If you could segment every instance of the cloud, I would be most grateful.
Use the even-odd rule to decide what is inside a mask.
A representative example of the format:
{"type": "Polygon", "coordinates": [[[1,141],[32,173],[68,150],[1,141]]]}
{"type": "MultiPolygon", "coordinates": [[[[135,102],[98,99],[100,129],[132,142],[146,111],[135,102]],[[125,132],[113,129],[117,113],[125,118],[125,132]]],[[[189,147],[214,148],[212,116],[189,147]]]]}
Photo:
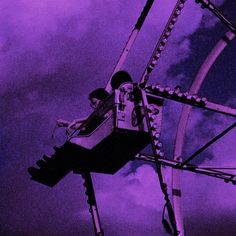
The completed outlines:
{"type": "MultiPolygon", "coordinates": [[[[100,84],[95,79],[104,83],[108,80],[104,76],[108,77],[114,65],[125,42],[145,2],[141,1],[134,5],[116,1],[111,4],[101,4],[97,2],[68,0],[31,2],[26,0],[19,2],[15,1],[10,3],[6,1],[1,1],[1,8],[4,9],[1,15],[2,27],[0,31],[0,38],[1,52],[0,56],[1,78],[1,93],[12,87],[19,88],[23,84],[27,84],[34,80],[44,80],[46,75],[55,75],[53,79],[55,83],[60,82],[65,75],[60,69],[63,65],[65,71],[68,68],[72,74],[70,79],[66,78],[70,85],[83,81],[74,78],[84,77],[89,73],[81,68],[90,66],[89,77],[90,81],[100,84]],[[76,69],[80,67],[79,71],[75,72],[76,69]],[[94,79],[93,74],[97,74],[94,79]]],[[[189,54],[189,41],[187,37],[196,31],[201,24],[201,20],[206,11],[202,11],[198,5],[189,0],[184,8],[168,46],[169,50],[163,53],[163,58],[160,63],[160,73],[163,77],[170,66],[179,62],[187,58],[189,54]],[[189,25],[188,20],[194,11],[194,17],[189,25]],[[165,63],[167,59],[169,63],[165,63]]],[[[171,11],[174,4],[173,1],[163,1],[155,2],[152,10],[143,28],[136,46],[127,65],[131,71],[138,69],[130,64],[135,63],[141,63],[145,65],[155,42],[166,22],[167,16],[171,11]],[[142,52],[138,58],[136,54],[142,52]],[[141,62],[135,62],[135,58],[141,62]]],[[[142,70],[137,70],[140,76],[142,70]]],[[[132,72],[137,76],[136,72],[132,72]]]]}
{"type": "MultiPolygon", "coordinates": [[[[236,197],[235,192],[235,186],[231,183],[226,184],[223,180],[188,172],[183,172],[182,176],[183,200],[182,198],[185,220],[186,233],[195,232],[193,235],[201,234],[202,235],[207,235],[207,233],[213,235],[228,235],[235,231],[235,227],[232,224],[232,219],[235,218],[235,205],[233,199],[236,197]],[[198,227],[198,230],[191,227],[197,223],[198,227]]],[[[194,111],[191,117],[188,129],[186,146],[187,150],[185,153],[192,153],[215,136],[221,132],[234,122],[233,119],[223,115],[210,115],[207,113],[203,113],[194,111]]],[[[191,163],[197,163],[201,166],[216,167],[236,167],[235,157],[236,153],[235,142],[235,130],[233,130],[215,143],[195,159],[197,159],[191,163]]],[[[236,174],[236,170],[221,170],[229,173],[236,174]]]]}
{"type": "MultiPolygon", "coordinates": [[[[87,101],[87,93],[94,88],[105,84],[125,42],[145,2],[145,1],[130,2],[124,1],[101,2],[97,1],[48,1],[10,1],[1,1],[0,8],[5,10],[1,13],[0,20],[2,26],[0,32],[0,50],[1,86],[0,91],[2,95],[1,110],[4,115],[0,117],[3,129],[1,135],[1,174],[4,180],[1,186],[1,229],[4,234],[46,235],[59,234],[74,235],[79,232],[84,235],[93,235],[91,220],[88,212],[81,178],[77,178],[73,175],[69,175],[55,188],[50,190],[43,186],[30,182],[26,170],[47,151],[51,152],[50,134],[54,123],[57,118],[73,119],[80,115],[84,116],[90,112],[87,101]]],[[[163,204],[163,197],[160,191],[156,174],[153,168],[148,165],[142,165],[132,173],[126,174],[132,167],[128,165],[113,176],[93,174],[100,213],[105,231],[110,235],[126,235],[130,234],[141,235],[148,235],[165,234],[161,225],[161,216],[163,204]]],[[[186,78],[183,73],[176,76],[175,80],[167,73],[173,66],[191,57],[191,43],[190,36],[196,32],[200,27],[205,27],[203,22],[205,13],[192,1],[188,1],[175,28],[172,36],[150,81],[151,83],[158,81],[175,84],[186,78]]],[[[174,1],[156,1],[131,53],[125,66],[131,73],[136,81],[138,81],[155,43],[173,6],[174,1]]],[[[191,195],[192,184],[188,190],[186,208],[198,217],[201,213],[194,204],[202,199],[203,190],[207,189],[207,184],[203,181],[198,188],[199,192],[197,196],[191,195]]],[[[178,108],[171,107],[167,112],[166,124],[169,136],[173,135],[173,126],[176,122],[178,108]]],[[[196,119],[192,125],[193,128],[203,130],[198,123],[208,120],[200,115],[194,115],[196,119]]],[[[190,183],[198,183],[199,178],[192,175],[186,181],[186,186],[190,183]]],[[[211,207],[217,203],[211,200],[213,195],[207,190],[208,201],[211,207]]],[[[169,169],[165,169],[168,184],[169,182],[169,169]]],[[[232,190],[226,190],[230,203],[230,198],[228,193],[232,190]]],[[[214,188],[214,193],[222,190],[214,188]]],[[[202,137],[199,142],[204,140],[208,137],[202,137]]],[[[215,21],[208,25],[213,27],[215,21]]],[[[167,146],[170,142],[167,137],[167,146]]]]}

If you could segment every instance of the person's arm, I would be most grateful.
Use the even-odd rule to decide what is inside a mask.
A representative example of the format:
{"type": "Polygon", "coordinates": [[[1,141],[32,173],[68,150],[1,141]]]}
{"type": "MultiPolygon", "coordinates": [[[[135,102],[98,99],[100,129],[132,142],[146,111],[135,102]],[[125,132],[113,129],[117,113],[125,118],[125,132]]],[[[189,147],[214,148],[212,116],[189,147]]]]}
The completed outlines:
{"type": "Polygon", "coordinates": [[[84,118],[82,118],[71,121],[73,122],[66,121],[62,119],[58,119],[56,125],[59,127],[71,127],[76,124],[78,124],[83,122],[88,118],[86,117],[84,118]]]}
{"type": "Polygon", "coordinates": [[[62,119],[58,119],[56,123],[57,126],[60,127],[68,127],[70,123],[69,121],[66,121],[62,119]]]}
{"type": "Polygon", "coordinates": [[[67,127],[66,131],[67,135],[71,134],[74,130],[79,129],[79,128],[85,120],[87,120],[88,117],[83,118],[77,119],[73,121],[70,123],[69,124],[67,127]]]}

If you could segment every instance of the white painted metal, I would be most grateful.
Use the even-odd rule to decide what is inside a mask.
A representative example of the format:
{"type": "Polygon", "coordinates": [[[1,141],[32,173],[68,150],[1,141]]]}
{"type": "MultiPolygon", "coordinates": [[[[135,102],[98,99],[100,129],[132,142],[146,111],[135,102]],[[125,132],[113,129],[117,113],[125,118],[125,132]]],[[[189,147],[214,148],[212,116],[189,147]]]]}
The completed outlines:
{"type": "MultiPolygon", "coordinates": [[[[203,63],[198,72],[196,76],[190,89],[190,94],[196,94],[198,93],[205,78],[210,69],[218,57],[223,51],[226,46],[227,46],[228,42],[232,40],[236,36],[231,32],[227,32],[225,36],[220,40],[209,54],[203,63]]],[[[184,236],[184,227],[182,210],[181,197],[181,172],[180,170],[172,169],[172,189],[177,190],[180,194],[180,195],[172,195],[173,203],[174,210],[176,215],[177,226],[180,231],[179,236],[184,236]]],[[[177,130],[176,141],[175,140],[174,160],[178,161],[181,159],[183,150],[184,141],[188,119],[191,111],[192,107],[184,104],[181,114],[177,130]]]]}
{"type": "Polygon", "coordinates": [[[136,24],[129,37],[117,63],[109,79],[105,88],[108,92],[111,92],[112,88],[110,83],[113,75],[120,70],[125,62],[130,50],[132,47],[135,41],[142,26],[151,8],[154,1],[155,0],[147,0],[146,4],[136,24]]]}

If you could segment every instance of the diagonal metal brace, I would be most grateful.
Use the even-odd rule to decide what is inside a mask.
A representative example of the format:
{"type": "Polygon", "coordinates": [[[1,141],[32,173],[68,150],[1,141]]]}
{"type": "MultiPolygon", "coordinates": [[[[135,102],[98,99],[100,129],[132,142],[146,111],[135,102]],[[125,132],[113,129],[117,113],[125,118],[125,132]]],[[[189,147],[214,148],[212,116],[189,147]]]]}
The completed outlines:
{"type": "Polygon", "coordinates": [[[205,150],[211,145],[215,142],[221,138],[234,128],[236,127],[236,122],[235,122],[222,132],[216,136],[203,146],[194,153],[182,163],[181,162],[180,167],[184,166],[185,165],[192,160],[198,155],[205,150]]]}

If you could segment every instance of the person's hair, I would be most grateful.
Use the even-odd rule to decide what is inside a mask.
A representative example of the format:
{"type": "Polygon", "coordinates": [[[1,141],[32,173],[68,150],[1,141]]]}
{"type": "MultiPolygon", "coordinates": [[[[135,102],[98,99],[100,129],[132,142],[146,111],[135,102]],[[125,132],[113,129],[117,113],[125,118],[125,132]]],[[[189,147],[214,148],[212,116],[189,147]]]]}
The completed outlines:
{"type": "Polygon", "coordinates": [[[111,82],[111,86],[113,90],[116,89],[117,89],[121,86],[120,85],[126,82],[133,82],[131,77],[128,72],[124,71],[119,71],[115,73],[112,77],[111,82]]]}
{"type": "Polygon", "coordinates": [[[109,95],[109,93],[103,88],[98,88],[94,90],[89,94],[89,100],[91,100],[93,98],[100,99],[98,100],[104,101],[109,95]]]}

